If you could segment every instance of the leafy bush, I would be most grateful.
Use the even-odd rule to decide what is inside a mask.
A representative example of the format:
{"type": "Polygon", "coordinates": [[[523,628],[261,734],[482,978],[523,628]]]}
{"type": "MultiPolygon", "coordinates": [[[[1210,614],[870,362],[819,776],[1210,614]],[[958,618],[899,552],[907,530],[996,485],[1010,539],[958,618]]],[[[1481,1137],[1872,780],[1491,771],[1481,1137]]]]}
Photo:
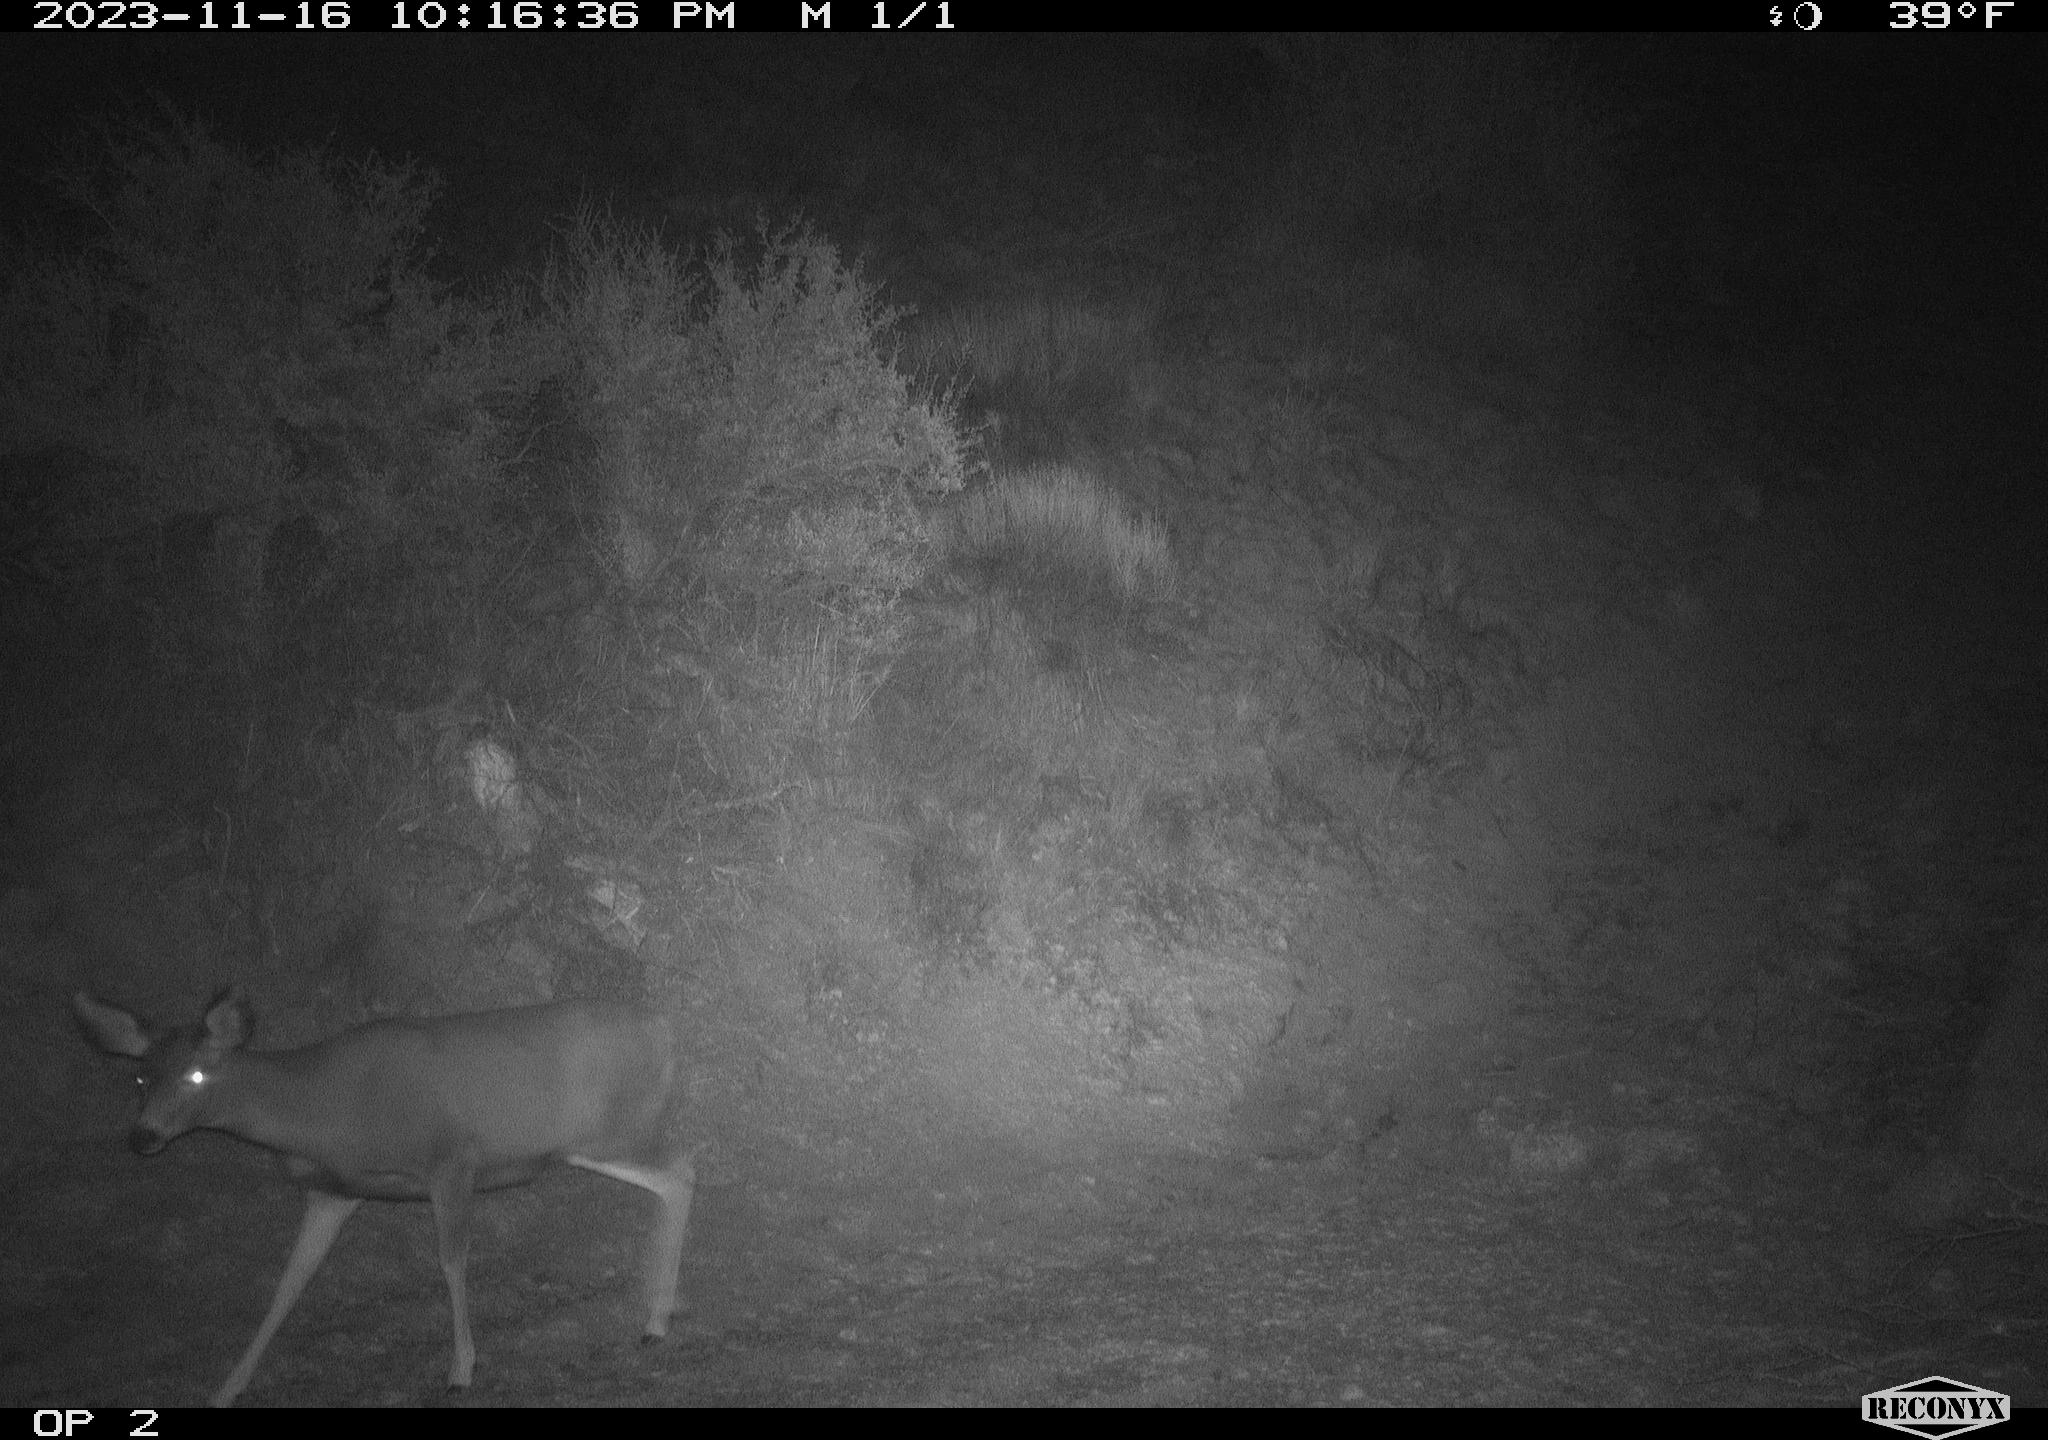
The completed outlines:
{"type": "Polygon", "coordinates": [[[572,229],[566,254],[530,299],[522,329],[528,347],[551,367],[590,453],[599,548],[617,593],[648,604],[632,669],[691,694],[670,696],[678,713],[707,717],[718,765],[732,785],[767,791],[841,770],[846,746],[901,644],[900,597],[922,577],[932,541],[915,493],[960,489],[966,448],[944,406],[915,397],[885,347],[899,317],[823,238],[801,225],[759,230],[751,257],[727,236],[695,263],[676,256],[652,236],[586,212],[572,229]]]}
{"type": "Polygon", "coordinates": [[[163,128],[108,135],[58,177],[61,194],[95,225],[82,249],[27,258],[0,293],[0,451],[65,457],[70,478],[50,521],[72,545],[104,544],[187,515],[213,522],[212,580],[235,620],[221,637],[228,652],[262,653],[270,610],[264,578],[272,540],[288,522],[318,532],[343,569],[381,570],[428,542],[443,555],[477,552],[502,490],[500,428],[484,400],[503,380],[492,315],[448,297],[424,273],[421,226],[437,185],[414,168],[303,150],[256,156],[216,139],[203,124],[173,116],[163,128]]]}

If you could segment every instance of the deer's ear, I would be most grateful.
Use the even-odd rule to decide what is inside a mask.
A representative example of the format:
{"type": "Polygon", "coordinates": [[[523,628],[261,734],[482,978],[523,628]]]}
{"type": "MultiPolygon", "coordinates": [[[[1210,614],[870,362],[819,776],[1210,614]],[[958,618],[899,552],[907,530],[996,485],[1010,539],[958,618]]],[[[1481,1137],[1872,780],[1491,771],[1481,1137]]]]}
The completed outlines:
{"type": "Polygon", "coordinates": [[[253,1034],[254,1017],[248,1004],[237,987],[230,986],[220,991],[208,1007],[202,1022],[208,1042],[216,1048],[226,1050],[240,1048],[253,1034]]]}
{"type": "Polygon", "coordinates": [[[98,1001],[86,992],[80,990],[72,998],[73,1014],[88,1041],[109,1054],[140,1059],[152,1048],[153,1038],[146,1026],[128,1011],[98,1001]]]}

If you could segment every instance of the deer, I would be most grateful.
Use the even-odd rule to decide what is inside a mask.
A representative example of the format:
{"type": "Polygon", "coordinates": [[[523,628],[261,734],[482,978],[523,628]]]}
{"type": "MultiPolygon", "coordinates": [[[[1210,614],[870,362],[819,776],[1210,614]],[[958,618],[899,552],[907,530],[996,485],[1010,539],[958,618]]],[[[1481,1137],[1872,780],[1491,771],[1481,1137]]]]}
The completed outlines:
{"type": "Polygon", "coordinates": [[[666,1138],[677,1097],[678,1059],[670,1020],[633,1006],[584,999],[423,1019],[383,1019],[360,1025],[300,1049],[262,1051],[246,1048],[255,1022],[246,1000],[232,987],[218,992],[195,1025],[159,1028],[82,990],[72,996],[74,1015],[89,1041],[107,1054],[139,1062],[140,1108],[127,1136],[133,1150],[148,1157],[195,1129],[224,1132],[274,1153],[305,1194],[302,1224],[268,1311],[236,1366],[210,1398],[213,1406],[231,1406],[247,1387],[263,1354],[361,1201],[430,1201],[454,1323],[449,1391],[470,1386],[475,1358],[467,1305],[466,1270],[475,1193],[528,1183],[559,1162],[652,1191],[658,1210],[644,1274],[649,1313],[642,1344],[663,1338],[675,1309],[681,1259],[695,1182],[694,1155],[666,1138]]]}

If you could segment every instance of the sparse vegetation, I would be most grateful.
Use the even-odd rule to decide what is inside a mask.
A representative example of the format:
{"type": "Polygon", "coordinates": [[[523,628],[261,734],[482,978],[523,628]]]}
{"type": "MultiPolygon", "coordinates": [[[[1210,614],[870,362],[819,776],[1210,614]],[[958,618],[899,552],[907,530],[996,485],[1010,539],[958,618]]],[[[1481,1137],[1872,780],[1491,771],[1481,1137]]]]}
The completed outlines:
{"type": "Polygon", "coordinates": [[[971,416],[987,428],[999,457],[1020,464],[1068,453],[1080,439],[1109,439],[1137,429],[1154,400],[1156,331],[1162,306],[1156,292],[1098,304],[1036,296],[952,306],[921,319],[911,332],[910,353],[916,372],[960,391],[971,416]]]}

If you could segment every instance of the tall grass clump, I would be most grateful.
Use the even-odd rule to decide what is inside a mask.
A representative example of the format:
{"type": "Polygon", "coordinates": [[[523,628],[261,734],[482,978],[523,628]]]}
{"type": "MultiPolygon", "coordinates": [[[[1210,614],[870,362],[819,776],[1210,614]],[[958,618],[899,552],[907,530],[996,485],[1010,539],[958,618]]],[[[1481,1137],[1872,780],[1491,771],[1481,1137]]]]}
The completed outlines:
{"type": "Polygon", "coordinates": [[[1120,498],[1097,477],[1068,465],[1038,467],[1003,479],[977,492],[950,514],[946,538],[946,557],[956,566],[973,569],[999,585],[1073,597],[1096,597],[1114,608],[1169,599],[1174,587],[1174,566],[1163,523],[1152,517],[1131,517],[1120,498]]]}

